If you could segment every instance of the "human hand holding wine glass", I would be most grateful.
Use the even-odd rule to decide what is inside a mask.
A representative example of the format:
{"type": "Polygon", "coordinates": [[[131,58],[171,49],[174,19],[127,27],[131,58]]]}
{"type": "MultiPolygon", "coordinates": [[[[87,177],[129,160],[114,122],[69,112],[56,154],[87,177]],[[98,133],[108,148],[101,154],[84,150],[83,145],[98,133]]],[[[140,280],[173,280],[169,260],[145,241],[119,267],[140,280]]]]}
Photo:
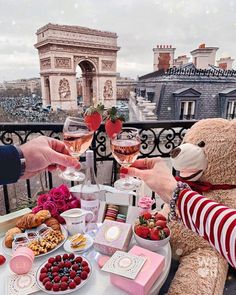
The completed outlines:
{"type": "MultiPolygon", "coordinates": [[[[136,160],[139,154],[140,150],[141,143],[138,129],[129,127],[123,127],[120,132],[112,138],[110,142],[111,146],[111,150],[113,155],[116,160],[122,167],[126,168],[132,165],[136,160]]],[[[129,176],[130,177],[122,178],[115,182],[115,187],[119,189],[128,190],[132,190],[136,188],[138,184],[138,180],[133,177],[129,176]]]]}
{"type": "MultiPolygon", "coordinates": [[[[63,131],[63,139],[66,146],[71,156],[77,158],[79,161],[79,157],[88,149],[91,144],[93,139],[94,131],[89,129],[83,118],[71,117],[67,117],[64,124],[63,131]]],[[[83,181],[85,178],[85,174],[73,168],[68,168],[59,175],[66,180],[75,181],[83,181]]]]}

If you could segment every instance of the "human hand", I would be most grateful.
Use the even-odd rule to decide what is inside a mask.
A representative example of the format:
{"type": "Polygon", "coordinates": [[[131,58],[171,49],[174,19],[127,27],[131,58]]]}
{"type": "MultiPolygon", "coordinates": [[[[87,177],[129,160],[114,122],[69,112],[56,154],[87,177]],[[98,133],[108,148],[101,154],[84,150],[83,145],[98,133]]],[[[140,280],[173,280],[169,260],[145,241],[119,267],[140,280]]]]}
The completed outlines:
{"type": "Polygon", "coordinates": [[[175,179],[172,175],[170,170],[165,163],[160,157],[155,158],[150,158],[140,159],[134,162],[131,167],[127,168],[121,168],[121,173],[126,174],[137,177],[141,179],[154,191],[162,198],[164,202],[169,203],[172,196],[173,192],[177,185],[177,181],[175,179]]]}
{"type": "Polygon", "coordinates": [[[79,168],[80,166],[78,160],[70,156],[69,152],[63,142],[55,139],[44,136],[40,136],[20,146],[26,161],[26,166],[24,176],[23,174],[22,179],[27,179],[47,169],[50,171],[56,170],[58,168],[64,170],[68,167],[72,167],[79,168]]]}

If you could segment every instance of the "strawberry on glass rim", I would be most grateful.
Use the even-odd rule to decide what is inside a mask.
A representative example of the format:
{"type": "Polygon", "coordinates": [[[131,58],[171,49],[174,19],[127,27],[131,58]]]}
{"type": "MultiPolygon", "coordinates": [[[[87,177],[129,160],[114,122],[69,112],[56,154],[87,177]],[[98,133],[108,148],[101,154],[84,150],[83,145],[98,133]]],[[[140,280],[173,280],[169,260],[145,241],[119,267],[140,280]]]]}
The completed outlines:
{"type": "Polygon", "coordinates": [[[102,122],[102,115],[104,111],[104,105],[102,104],[98,104],[96,107],[92,106],[91,106],[88,108],[86,110],[84,114],[84,121],[88,127],[91,131],[96,131],[100,126],[102,122]]]}
{"type": "Polygon", "coordinates": [[[113,107],[107,110],[107,115],[105,125],[105,129],[107,134],[109,138],[113,138],[118,134],[119,134],[122,128],[123,122],[125,121],[123,116],[118,114],[117,108],[115,107],[113,107]]]}

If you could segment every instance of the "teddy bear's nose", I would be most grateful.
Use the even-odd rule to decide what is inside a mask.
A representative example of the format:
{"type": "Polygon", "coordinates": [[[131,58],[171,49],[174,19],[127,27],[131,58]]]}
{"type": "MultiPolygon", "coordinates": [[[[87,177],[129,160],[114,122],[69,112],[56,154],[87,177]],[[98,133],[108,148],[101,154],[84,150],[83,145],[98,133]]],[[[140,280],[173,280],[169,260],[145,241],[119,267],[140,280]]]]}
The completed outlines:
{"type": "Polygon", "coordinates": [[[174,158],[178,156],[181,151],[182,150],[178,147],[174,149],[170,152],[171,159],[172,158],[174,158]]]}

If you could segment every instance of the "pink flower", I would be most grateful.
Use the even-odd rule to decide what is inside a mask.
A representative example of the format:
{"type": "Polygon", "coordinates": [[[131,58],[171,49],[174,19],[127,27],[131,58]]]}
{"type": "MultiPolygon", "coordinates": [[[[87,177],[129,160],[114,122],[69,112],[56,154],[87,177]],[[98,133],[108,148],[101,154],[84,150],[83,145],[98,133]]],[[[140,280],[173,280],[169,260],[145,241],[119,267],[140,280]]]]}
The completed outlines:
{"type": "Polygon", "coordinates": [[[67,205],[66,202],[63,200],[59,200],[55,202],[55,203],[57,207],[58,211],[63,212],[69,209],[68,203],[67,205]]]}
{"type": "Polygon", "coordinates": [[[46,210],[50,211],[51,215],[53,216],[57,214],[58,212],[57,207],[55,203],[51,201],[48,201],[43,204],[43,209],[46,210]]]}
{"type": "Polygon", "coordinates": [[[151,209],[151,208],[155,201],[152,199],[150,198],[152,197],[145,196],[143,197],[141,197],[138,202],[138,207],[140,207],[144,209],[151,209]]]}
{"type": "Polygon", "coordinates": [[[67,186],[63,184],[62,185],[58,187],[58,189],[61,193],[62,194],[64,199],[66,200],[70,200],[69,199],[71,196],[70,192],[67,186]]]}
{"type": "Polygon", "coordinates": [[[43,206],[44,203],[48,201],[49,201],[49,195],[47,194],[42,194],[41,196],[40,194],[37,200],[37,205],[39,206],[43,206]]]}
{"type": "Polygon", "coordinates": [[[41,206],[37,206],[32,209],[32,213],[36,214],[38,212],[44,208],[41,206]]]}
{"type": "Polygon", "coordinates": [[[54,188],[50,190],[50,194],[52,202],[53,201],[58,201],[63,199],[64,198],[60,190],[58,189],[60,188],[54,188]]]}

